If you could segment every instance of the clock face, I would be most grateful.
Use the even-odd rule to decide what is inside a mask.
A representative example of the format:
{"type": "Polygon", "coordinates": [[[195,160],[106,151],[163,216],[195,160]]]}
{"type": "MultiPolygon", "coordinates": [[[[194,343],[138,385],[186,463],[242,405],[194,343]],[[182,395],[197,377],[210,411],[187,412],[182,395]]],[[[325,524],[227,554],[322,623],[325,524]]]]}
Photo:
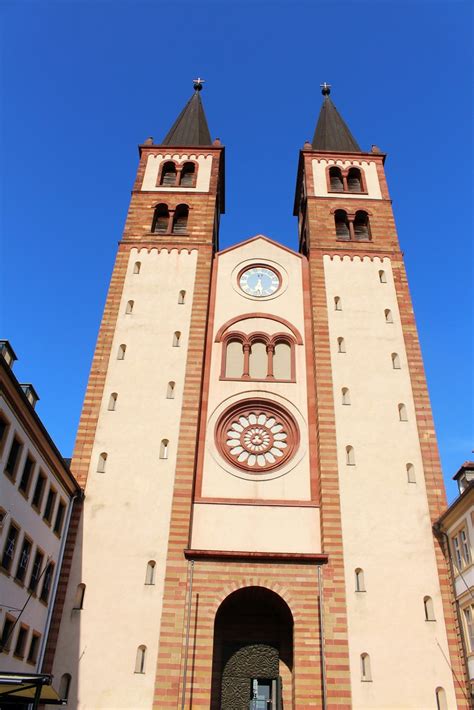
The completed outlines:
{"type": "Polygon", "coordinates": [[[272,269],[265,267],[254,266],[247,269],[241,273],[239,281],[240,288],[247,294],[256,297],[265,297],[274,294],[278,289],[280,285],[280,278],[272,269]]]}

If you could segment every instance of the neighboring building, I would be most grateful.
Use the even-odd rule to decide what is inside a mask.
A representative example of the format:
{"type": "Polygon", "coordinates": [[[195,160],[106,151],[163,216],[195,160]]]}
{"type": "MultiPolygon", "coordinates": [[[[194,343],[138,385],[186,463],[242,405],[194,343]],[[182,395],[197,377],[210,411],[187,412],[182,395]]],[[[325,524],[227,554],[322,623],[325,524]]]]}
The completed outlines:
{"type": "MultiPolygon", "coordinates": [[[[298,253],[260,235],[218,252],[219,221],[224,209],[224,146],[211,139],[197,84],[194,94],[161,144],[141,144],[138,170],[97,343],[71,468],[87,491],[81,517],[72,528],[43,671],[72,676],[70,706],[83,710],[161,708],[247,709],[252,699],[256,708],[323,708],[467,708],[468,703],[445,558],[432,530],[446,503],[419,343],[380,150],[362,151],[332,103],[328,86],[313,140],[300,151],[295,204],[299,236],[298,253]]],[[[265,166],[254,176],[256,199],[260,180],[272,179],[265,166]]]]}
{"type": "Polygon", "coordinates": [[[81,494],[81,490],[35,411],[37,396],[32,385],[21,385],[12,371],[15,355],[8,341],[0,341],[0,635],[0,672],[33,673],[40,671],[62,559],[72,501],[81,494]]]}
{"type": "Polygon", "coordinates": [[[435,529],[442,539],[445,553],[449,559],[458,615],[459,626],[462,632],[465,657],[470,685],[469,690],[474,702],[474,571],[472,542],[474,538],[474,461],[466,461],[460,468],[453,478],[457,481],[460,495],[449,507],[435,524],[435,529]]]}

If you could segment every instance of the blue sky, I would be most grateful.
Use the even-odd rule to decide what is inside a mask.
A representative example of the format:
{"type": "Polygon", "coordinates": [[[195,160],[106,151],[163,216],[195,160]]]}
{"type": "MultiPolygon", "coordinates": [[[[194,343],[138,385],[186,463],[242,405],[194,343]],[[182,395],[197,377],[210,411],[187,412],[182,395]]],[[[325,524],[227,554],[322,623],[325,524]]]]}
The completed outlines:
{"type": "MultiPolygon", "coordinates": [[[[137,163],[137,144],[150,136],[160,141],[192,92],[192,79],[198,74],[207,80],[203,97],[211,133],[226,145],[227,211],[221,222],[221,248],[261,232],[296,249],[296,222],[292,210],[299,147],[312,136],[321,100],[319,83],[331,82],[333,100],[364,150],[375,143],[388,153],[386,168],[421,340],[446,481],[465,459],[472,457],[472,222],[470,202],[472,183],[472,3],[450,1],[372,2],[132,2],[32,2],[2,3],[2,72],[1,333],[11,341],[19,358],[15,368],[18,379],[34,383],[41,397],[37,410],[65,457],[71,454],[95,341],[117,246],[122,231],[137,163]]],[[[448,482],[450,499],[456,488],[448,482]]]]}

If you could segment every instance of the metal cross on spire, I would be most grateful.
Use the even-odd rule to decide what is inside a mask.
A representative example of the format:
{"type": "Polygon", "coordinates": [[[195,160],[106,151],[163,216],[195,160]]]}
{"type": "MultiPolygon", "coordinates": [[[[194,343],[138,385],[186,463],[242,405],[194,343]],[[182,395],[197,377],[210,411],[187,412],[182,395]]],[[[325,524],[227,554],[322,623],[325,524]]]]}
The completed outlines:
{"type": "Polygon", "coordinates": [[[325,82],[322,84],[320,84],[320,87],[322,91],[323,96],[329,96],[331,88],[331,85],[325,82]]]}
{"type": "Polygon", "coordinates": [[[197,90],[197,92],[201,91],[205,82],[205,80],[204,80],[199,77],[197,79],[193,79],[193,86],[196,92],[197,90]]]}

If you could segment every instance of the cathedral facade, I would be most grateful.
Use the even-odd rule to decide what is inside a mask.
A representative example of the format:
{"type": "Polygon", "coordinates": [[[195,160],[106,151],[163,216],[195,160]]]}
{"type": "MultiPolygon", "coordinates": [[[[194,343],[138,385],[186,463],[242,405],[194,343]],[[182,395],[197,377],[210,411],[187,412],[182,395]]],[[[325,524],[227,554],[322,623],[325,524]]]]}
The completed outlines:
{"type": "Polygon", "coordinates": [[[71,467],[85,489],[85,499],[75,507],[44,667],[58,678],[70,674],[69,706],[83,710],[206,708],[232,710],[280,708],[467,708],[464,674],[446,564],[431,527],[445,507],[445,494],[416,327],[384,170],[385,155],[376,147],[363,152],[333,104],[327,85],[313,141],[301,149],[296,183],[295,214],[298,219],[299,251],[292,251],[261,234],[219,252],[219,219],[225,208],[223,145],[211,139],[197,82],[195,92],[162,142],[141,144],[139,165],[100,329],[71,467]]]}

